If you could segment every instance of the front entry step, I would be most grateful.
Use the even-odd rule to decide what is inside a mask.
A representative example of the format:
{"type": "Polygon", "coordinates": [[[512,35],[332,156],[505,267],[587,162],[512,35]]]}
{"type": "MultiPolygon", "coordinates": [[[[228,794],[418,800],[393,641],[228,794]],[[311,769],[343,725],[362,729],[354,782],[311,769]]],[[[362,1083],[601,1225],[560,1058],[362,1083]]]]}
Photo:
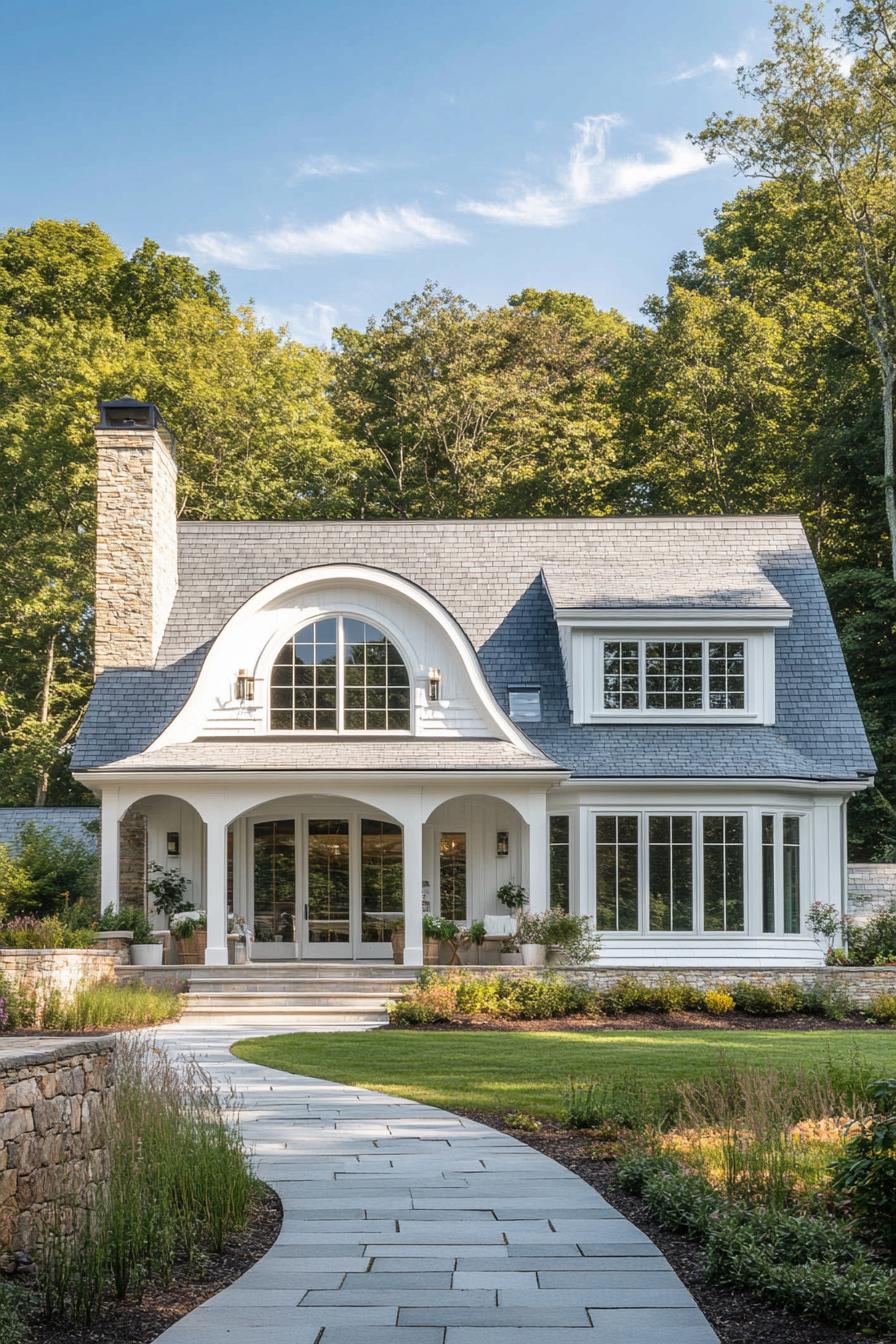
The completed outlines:
{"type": "Polygon", "coordinates": [[[297,1030],[329,1026],[383,1026],[388,1020],[387,1006],[413,983],[416,971],[389,963],[380,965],[334,962],[306,963],[258,963],[229,967],[193,967],[189,968],[189,989],[185,1000],[184,1017],[216,1023],[243,1021],[254,1024],[269,1024],[280,1027],[294,1025],[297,1030]]]}

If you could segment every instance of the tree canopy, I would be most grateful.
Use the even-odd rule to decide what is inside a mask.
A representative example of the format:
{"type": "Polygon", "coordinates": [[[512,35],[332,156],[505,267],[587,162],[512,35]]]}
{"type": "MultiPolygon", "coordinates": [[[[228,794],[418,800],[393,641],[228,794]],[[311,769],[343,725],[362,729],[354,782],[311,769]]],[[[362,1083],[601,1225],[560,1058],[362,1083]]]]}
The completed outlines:
{"type": "Polygon", "coordinates": [[[720,207],[697,252],[674,255],[664,293],[648,297],[637,323],[581,294],[527,288],[484,310],[435,284],[397,303],[361,330],[337,327],[331,350],[309,348],[259,324],[253,308],[234,309],[218,278],[147,240],[128,257],[94,223],[45,220],[0,235],[0,577],[0,800],[6,804],[70,800],[78,795],[66,762],[91,683],[95,400],[129,394],[156,401],[179,440],[179,511],[189,518],[488,517],[671,513],[798,512],[820,565],[880,770],[877,788],[850,808],[853,851],[868,858],[896,852],[896,586],[892,574],[892,367],[896,369],[894,266],[896,7],[881,0],[854,0],[832,37],[815,8],[775,10],[773,55],[741,79],[754,111],[712,119],[698,138],[710,154],[728,152],[753,180],[720,207]]]}

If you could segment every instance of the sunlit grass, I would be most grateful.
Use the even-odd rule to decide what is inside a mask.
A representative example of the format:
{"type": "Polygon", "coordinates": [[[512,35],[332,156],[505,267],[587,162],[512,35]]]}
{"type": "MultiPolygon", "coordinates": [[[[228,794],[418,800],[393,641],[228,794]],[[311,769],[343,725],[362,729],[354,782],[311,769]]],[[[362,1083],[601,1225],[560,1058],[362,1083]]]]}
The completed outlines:
{"type": "Polygon", "coordinates": [[[519,1110],[538,1117],[560,1117],[568,1080],[637,1073],[660,1089],[734,1066],[788,1069],[825,1067],[831,1062],[850,1069],[859,1055],[863,1072],[892,1073],[896,1064],[896,1035],[837,1031],[799,1032],[777,1031],[650,1031],[536,1032],[404,1031],[391,1029],[366,1033],[298,1034],[258,1038],[237,1043],[233,1053],[249,1061],[284,1070],[385,1091],[449,1109],[473,1109],[498,1114],[519,1110]]]}

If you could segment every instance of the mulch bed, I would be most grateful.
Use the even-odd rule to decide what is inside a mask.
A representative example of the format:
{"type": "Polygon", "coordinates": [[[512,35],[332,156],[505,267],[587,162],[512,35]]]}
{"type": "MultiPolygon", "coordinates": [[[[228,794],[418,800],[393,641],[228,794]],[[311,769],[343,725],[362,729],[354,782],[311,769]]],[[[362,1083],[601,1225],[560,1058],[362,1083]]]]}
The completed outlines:
{"type": "Polygon", "coordinates": [[[622,1190],[615,1178],[615,1160],[600,1155],[596,1136],[547,1124],[537,1133],[515,1129],[492,1114],[469,1111],[466,1115],[510,1134],[575,1172],[653,1241],[665,1255],[717,1333],[722,1344],[893,1344],[893,1335],[877,1336],[830,1327],[816,1320],[779,1311],[755,1295],[741,1290],[725,1288],[707,1281],[705,1252],[701,1247],[683,1236],[666,1231],[653,1222],[641,1199],[622,1190]]]}
{"type": "Polygon", "coordinates": [[[166,1287],[149,1285],[139,1294],[109,1304],[91,1328],[84,1330],[39,1322],[32,1325],[30,1339],[35,1344],[149,1344],[180,1318],[236,1280],[267,1252],[276,1240],[282,1221],[282,1209],[279,1198],[269,1187],[263,1186],[255,1216],[243,1231],[235,1236],[222,1255],[209,1254],[200,1272],[184,1267],[166,1287]]]}
{"type": "Polygon", "coordinates": [[[545,1019],[503,1020],[480,1016],[459,1017],[448,1022],[425,1024],[396,1024],[383,1030],[456,1031],[574,1031],[705,1030],[733,1031],[756,1030],[819,1031],[841,1030],[877,1032],[894,1031],[892,1025],[868,1023],[864,1017],[857,1015],[840,1022],[831,1021],[802,1014],[791,1014],[765,1017],[736,1012],[720,1017],[697,1012],[645,1013],[628,1013],[620,1017],[578,1015],[545,1019]]]}

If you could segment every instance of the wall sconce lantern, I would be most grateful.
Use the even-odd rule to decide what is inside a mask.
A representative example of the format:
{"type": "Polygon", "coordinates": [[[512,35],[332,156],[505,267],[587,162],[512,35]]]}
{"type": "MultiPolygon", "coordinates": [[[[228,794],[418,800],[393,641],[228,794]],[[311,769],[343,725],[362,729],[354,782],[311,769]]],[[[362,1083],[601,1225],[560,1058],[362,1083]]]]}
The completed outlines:
{"type": "Polygon", "coordinates": [[[441,673],[440,669],[430,667],[428,677],[428,693],[430,701],[438,701],[441,697],[441,673]]]}
{"type": "Polygon", "coordinates": [[[176,856],[180,855],[180,833],[175,831],[167,832],[166,841],[166,848],[168,856],[176,856]]]}
{"type": "Polygon", "coordinates": [[[509,831],[497,831],[497,841],[496,852],[498,856],[505,856],[509,855],[509,831]]]}
{"type": "Polygon", "coordinates": [[[240,669],[237,675],[236,682],[236,699],[243,701],[253,701],[255,693],[255,678],[248,673],[246,669],[240,669]]]}

